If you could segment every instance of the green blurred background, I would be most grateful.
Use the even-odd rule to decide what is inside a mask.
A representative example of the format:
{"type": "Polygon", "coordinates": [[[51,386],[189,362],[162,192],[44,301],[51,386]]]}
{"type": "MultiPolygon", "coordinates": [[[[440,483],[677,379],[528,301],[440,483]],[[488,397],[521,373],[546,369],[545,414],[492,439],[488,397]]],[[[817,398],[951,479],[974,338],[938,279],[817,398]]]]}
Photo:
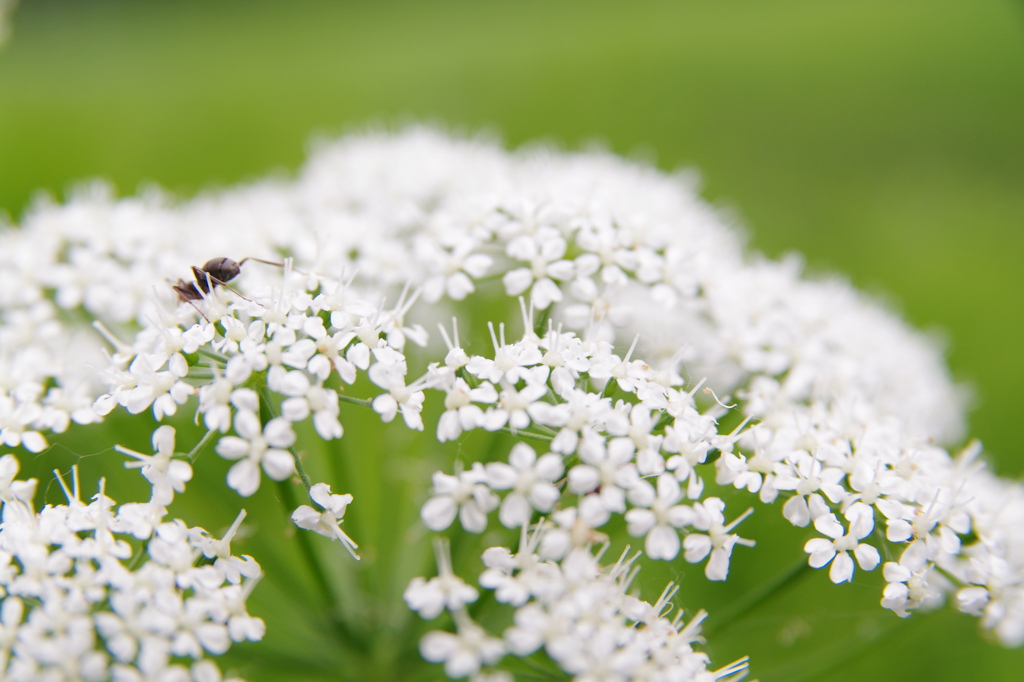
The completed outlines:
{"type": "MultiPolygon", "coordinates": [[[[810,272],[840,272],[945,340],[954,375],[974,389],[971,433],[983,440],[999,472],[1018,478],[1024,471],[1018,419],[1024,367],[1024,4],[993,0],[643,2],[365,2],[228,0],[63,2],[23,0],[13,17],[13,34],[0,50],[0,206],[15,222],[39,188],[61,197],[74,180],[108,177],[125,195],[152,181],[181,194],[297,168],[312,137],[425,119],[459,130],[491,129],[512,146],[541,138],[572,149],[594,142],[670,169],[687,166],[702,173],[705,197],[741,216],[754,247],[773,255],[796,249],[806,255],[810,272]]],[[[877,579],[823,592],[818,619],[791,616],[785,596],[774,603],[760,633],[733,632],[714,660],[749,651],[761,680],[1020,680],[1024,656],[979,641],[971,619],[950,613],[893,624],[843,600],[877,601],[877,579]],[[832,616],[838,639],[812,659],[789,655],[787,645],[832,616]],[[841,635],[847,628],[875,647],[843,649],[841,635]]]]}

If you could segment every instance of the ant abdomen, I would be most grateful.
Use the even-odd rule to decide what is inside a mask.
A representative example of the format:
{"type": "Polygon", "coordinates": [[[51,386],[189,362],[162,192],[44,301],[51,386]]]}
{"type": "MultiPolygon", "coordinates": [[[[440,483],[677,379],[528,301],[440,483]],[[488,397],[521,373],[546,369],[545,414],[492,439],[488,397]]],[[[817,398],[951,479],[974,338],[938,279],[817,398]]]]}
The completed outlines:
{"type": "MultiPolygon", "coordinates": [[[[225,257],[219,257],[208,260],[201,269],[193,267],[193,273],[197,275],[196,270],[207,273],[211,276],[215,284],[228,282],[238,276],[240,272],[240,263],[225,257]]],[[[201,278],[197,276],[197,280],[201,278]]]]}

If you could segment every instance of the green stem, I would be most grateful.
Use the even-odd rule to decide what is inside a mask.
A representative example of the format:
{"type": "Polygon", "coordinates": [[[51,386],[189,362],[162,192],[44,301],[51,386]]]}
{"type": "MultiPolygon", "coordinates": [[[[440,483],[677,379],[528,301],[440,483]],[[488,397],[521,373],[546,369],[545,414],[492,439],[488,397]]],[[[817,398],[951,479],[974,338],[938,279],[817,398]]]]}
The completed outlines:
{"type": "MultiPolygon", "coordinates": [[[[360,649],[364,647],[366,643],[364,639],[358,636],[354,631],[347,627],[343,619],[339,617],[338,602],[326,573],[314,549],[309,532],[300,529],[295,535],[301,553],[324,600],[325,604],[329,605],[328,612],[328,619],[339,636],[343,638],[345,643],[360,649]]],[[[294,491],[286,480],[277,482],[279,497],[288,514],[299,505],[295,498],[294,491]]]]}
{"type": "MultiPolygon", "coordinates": [[[[260,417],[264,424],[268,421],[276,417],[277,413],[270,399],[269,391],[264,384],[260,393],[261,397],[260,404],[260,417]]],[[[308,494],[312,486],[311,480],[304,468],[300,458],[294,450],[289,447],[288,451],[292,456],[295,465],[296,471],[308,494]]]]}
{"type": "Polygon", "coordinates": [[[228,360],[228,357],[202,347],[201,347],[196,350],[199,355],[213,359],[224,364],[226,364],[228,360]]]}
{"type": "Polygon", "coordinates": [[[611,396],[614,390],[617,385],[617,380],[613,377],[609,377],[606,383],[601,392],[601,398],[607,398],[611,396]]]}
{"type": "Polygon", "coordinates": [[[514,674],[516,679],[555,680],[566,680],[570,678],[542,651],[524,658],[519,658],[506,661],[502,667],[514,674]]]}
{"type": "Polygon", "coordinates": [[[546,329],[549,320],[553,309],[553,305],[545,309],[540,311],[534,321],[534,327],[533,332],[538,336],[542,337],[547,330],[546,329]]]}
{"type": "MultiPolygon", "coordinates": [[[[309,534],[305,532],[298,532],[295,536],[300,546],[300,550],[320,590],[328,603],[334,604],[334,596],[330,584],[310,542],[309,534]]],[[[277,486],[280,493],[279,497],[286,512],[290,515],[292,511],[297,508],[298,504],[293,491],[287,481],[278,481],[277,486]]]]}
{"type": "Polygon", "coordinates": [[[289,448],[289,452],[292,456],[295,463],[296,471],[308,494],[312,486],[311,479],[305,470],[301,460],[297,453],[289,448]]]}
{"type": "MultiPolygon", "coordinates": [[[[328,608],[328,619],[336,633],[346,647],[353,648],[358,652],[368,651],[368,641],[358,631],[348,627],[341,615],[340,602],[314,549],[310,533],[301,529],[295,535],[301,553],[328,608]]],[[[264,424],[278,415],[265,383],[261,382],[258,392],[260,396],[260,418],[264,424]]],[[[294,491],[287,480],[276,482],[280,494],[278,498],[285,508],[285,512],[289,517],[299,504],[294,491]]],[[[296,453],[290,450],[296,465],[296,470],[305,487],[307,495],[311,487],[311,481],[296,453]]]]}
{"type": "Polygon", "coordinates": [[[144,556],[148,556],[147,546],[142,543],[136,551],[127,566],[128,570],[133,571],[137,568],[144,556]]]}
{"type": "Polygon", "coordinates": [[[504,427],[498,431],[509,433],[514,436],[519,437],[538,440],[541,440],[549,442],[554,439],[552,435],[540,434],[522,430],[514,430],[508,427],[504,427]]]}
{"type": "Polygon", "coordinates": [[[269,390],[265,382],[260,385],[258,392],[260,397],[259,406],[259,414],[261,422],[264,426],[278,415],[275,407],[271,399],[269,390]]]}
{"type": "Polygon", "coordinates": [[[464,367],[460,367],[456,372],[456,376],[463,379],[471,388],[475,388],[479,386],[480,382],[476,377],[468,372],[464,367]]]}
{"type": "Polygon", "coordinates": [[[213,439],[218,432],[212,429],[208,431],[192,450],[188,452],[186,456],[190,463],[194,463],[198,456],[200,451],[213,439]]]}
{"type": "Polygon", "coordinates": [[[367,399],[352,398],[343,394],[339,394],[338,397],[340,401],[360,405],[366,407],[372,407],[372,401],[367,399]]]}
{"type": "Polygon", "coordinates": [[[674,421],[674,417],[669,412],[664,411],[652,430],[652,433],[664,433],[664,429],[674,421]]]}

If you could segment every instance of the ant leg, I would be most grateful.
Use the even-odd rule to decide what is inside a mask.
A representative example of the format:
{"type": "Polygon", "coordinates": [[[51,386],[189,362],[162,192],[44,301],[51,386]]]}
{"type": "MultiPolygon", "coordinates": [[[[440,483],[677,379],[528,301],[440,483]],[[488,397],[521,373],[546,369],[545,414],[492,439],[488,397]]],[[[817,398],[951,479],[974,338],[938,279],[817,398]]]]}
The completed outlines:
{"type": "Polygon", "coordinates": [[[242,299],[248,302],[252,303],[252,300],[245,296],[241,294],[237,290],[226,283],[220,282],[223,287],[229,290],[237,296],[242,299]]]}
{"type": "Polygon", "coordinates": [[[209,319],[198,307],[192,300],[185,300],[188,304],[192,306],[207,323],[211,323],[209,319]]]}
{"type": "Polygon", "coordinates": [[[208,272],[202,271],[207,281],[206,283],[209,288],[209,291],[212,291],[215,285],[220,285],[234,293],[237,296],[251,303],[251,299],[247,298],[231,286],[226,282],[215,277],[208,272]]]}
{"type": "Polygon", "coordinates": [[[283,267],[283,263],[274,262],[254,257],[246,257],[238,262],[239,267],[247,261],[251,260],[265,264],[279,267],[283,267]]]}

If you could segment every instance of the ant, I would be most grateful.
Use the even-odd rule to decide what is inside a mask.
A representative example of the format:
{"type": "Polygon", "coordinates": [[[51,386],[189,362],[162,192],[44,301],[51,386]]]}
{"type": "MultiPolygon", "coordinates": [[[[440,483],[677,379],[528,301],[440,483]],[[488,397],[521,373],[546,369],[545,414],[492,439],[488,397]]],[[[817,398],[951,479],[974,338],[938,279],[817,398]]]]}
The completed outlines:
{"type": "Polygon", "coordinates": [[[241,265],[250,260],[276,266],[283,268],[283,264],[252,257],[248,257],[236,262],[232,259],[225,257],[217,257],[207,261],[202,267],[192,266],[192,272],[196,282],[187,282],[179,278],[177,283],[171,284],[171,288],[176,292],[180,301],[195,306],[194,302],[200,300],[218,285],[223,285],[243,299],[249,300],[227,284],[240,274],[241,265]]]}

